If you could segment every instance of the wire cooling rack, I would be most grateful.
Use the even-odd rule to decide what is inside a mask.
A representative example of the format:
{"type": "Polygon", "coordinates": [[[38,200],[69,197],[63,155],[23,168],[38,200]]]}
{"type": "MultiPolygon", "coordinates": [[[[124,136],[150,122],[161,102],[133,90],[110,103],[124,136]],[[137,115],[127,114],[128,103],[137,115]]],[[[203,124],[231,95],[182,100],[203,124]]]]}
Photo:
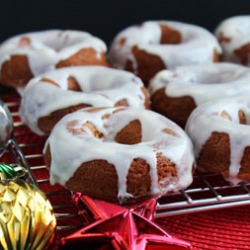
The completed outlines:
{"type": "Polygon", "coordinates": [[[207,174],[201,173],[197,171],[194,177],[193,184],[186,190],[182,191],[178,194],[173,195],[164,197],[159,200],[157,205],[155,218],[158,218],[167,216],[184,214],[196,212],[205,211],[222,208],[225,208],[243,205],[250,204],[250,184],[242,183],[236,186],[231,186],[226,182],[224,180],[221,175],[215,174],[207,174]]]}
{"type": "Polygon", "coordinates": [[[59,242],[62,237],[67,236],[90,222],[82,212],[80,214],[76,205],[72,200],[72,193],[58,185],[50,185],[49,180],[49,173],[45,166],[43,159],[42,151],[46,138],[37,136],[32,133],[27,126],[22,123],[18,114],[20,97],[16,93],[6,94],[0,89],[0,99],[3,100],[9,109],[12,115],[14,123],[14,132],[13,136],[9,141],[6,148],[3,152],[0,152],[0,162],[11,163],[17,163],[25,167],[29,173],[29,180],[37,185],[46,195],[52,204],[57,221],[56,239],[51,249],[58,249],[59,242]]]}
{"type": "MultiPolygon", "coordinates": [[[[71,200],[71,193],[59,186],[51,186],[49,183],[49,174],[44,164],[42,154],[42,150],[45,140],[45,138],[34,135],[20,120],[18,113],[19,103],[20,98],[16,94],[12,95],[0,95],[0,98],[5,102],[10,110],[13,117],[15,130],[14,131],[14,138],[10,140],[9,144],[2,157],[4,159],[12,158],[12,163],[13,160],[31,170],[31,177],[46,194],[51,202],[57,218],[57,228],[61,235],[69,234],[69,230],[75,230],[87,223],[78,213],[77,209],[71,200]]],[[[219,174],[207,174],[196,171],[193,183],[189,188],[177,194],[169,195],[159,199],[155,213],[155,218],[191,213],[216,209],[250,204],[250,184],[241,183],[236,186],[230,186],[219,174]]]]}

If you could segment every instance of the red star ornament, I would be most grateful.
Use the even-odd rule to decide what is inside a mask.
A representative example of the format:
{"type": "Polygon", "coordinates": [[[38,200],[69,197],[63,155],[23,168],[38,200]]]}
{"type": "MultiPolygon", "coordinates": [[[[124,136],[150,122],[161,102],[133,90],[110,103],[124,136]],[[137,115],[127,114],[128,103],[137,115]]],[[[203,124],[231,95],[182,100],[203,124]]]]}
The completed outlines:
{"type": "Polygon", "coordinates": [[[178,250],[191,249],[191,245],[184,241],[174,238],[154,223],[152,221],[156,203],[156,199],[151,199],[138,204],[138,203],[132,205],[128,207],[124,207],[114,204],[99,200],[94,200],[84,195],[77,193],[73,197],[78,206],[86,211],[87,207],[88,212],[92,213],[92,223],[69,236],[61,239],[60,250],[71,249],[112,250],[161,250],[165,249],[170,250],[178,250]]]}

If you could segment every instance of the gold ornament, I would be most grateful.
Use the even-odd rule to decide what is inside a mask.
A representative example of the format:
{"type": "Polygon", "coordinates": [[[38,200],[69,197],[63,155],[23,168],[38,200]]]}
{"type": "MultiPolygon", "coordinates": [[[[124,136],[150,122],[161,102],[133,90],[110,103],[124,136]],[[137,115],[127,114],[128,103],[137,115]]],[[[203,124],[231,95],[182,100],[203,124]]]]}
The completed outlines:
{"type": "Polygon", "coordinates": [[[53,240],[55,234],[56,220],[52,207],[50,203],[43,192],[39,190],[36,186],[20,179],[14,180],[4,180],[0,181],[0,249],[9,250],[41,250],[48,246],[53,240]]]}

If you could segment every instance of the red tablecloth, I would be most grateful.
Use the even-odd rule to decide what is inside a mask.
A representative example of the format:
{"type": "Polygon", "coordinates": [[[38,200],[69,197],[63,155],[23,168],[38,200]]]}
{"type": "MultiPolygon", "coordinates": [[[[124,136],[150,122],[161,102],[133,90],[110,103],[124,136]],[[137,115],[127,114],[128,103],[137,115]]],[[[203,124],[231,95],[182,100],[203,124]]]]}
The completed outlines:
{"type": "Polygon", "coordinates": [[[186,215],[170,217],[160,221],[160,225],[170,233],[178,237],[191,243],[194,249],[198,250],[227,249],[233,250],[250,249],[250,206],[242,206],[233,208],[223,209],[206,212],[202,212],[186,215]]]}
{"type": "MultiPolygon", "coordinates": [[[[161,219],[156,220],[157,223],[169,233],[176,237],[187,241],[191,243],[194,249],[210,250],[215,249],[230,249],[230,250],[250,249],[250,206],[241,206],[237,207],[232,207],[225,209],[220,209],[206,212],[202,212],[175,216],[171,216],[161,219]]],[[[43,143],[44,139],[37,136],[24,133],[22,134],[19,130],[16,134],[18,143],[32,143],[36,142],[43,143]]],[[[7,102],[19,102],[19,96],[12,92],[11,94],[0,95],[3,100],[7,102]]],[[[48,178],[48,174],[46,170],[37,171],[35,175],[38,179],[48,178]]],[[[61,236],[66,234],[59,231],[54,245],[51,249],[56,249],[61,236]]],[[[58,187],[52,187],[45,183],[45,185],[41,185],[42,189],[47,189],[44,191],[50,191],[50,189],[58,190],[58,187]]],[[[29,150],[37,150],[36,153],[41,154],[42,147],[34,148],[34,147],[29,150]]],[[[9,108],[15,113],[19,110],[14,105],[9,108]]],[[[80,224],[78,219],[72,219],[72,223],[80,224]]],[[[25,154],[28,154],[29,148],[23,148],[25,154]]],[[[19,119],[17,114],[14,119],[17,123],[19,119]]],[[[31,165],[37,163],[29,159],[31,165]]],[[[65,200],[69,200],[68,196],[65,200]]]]}

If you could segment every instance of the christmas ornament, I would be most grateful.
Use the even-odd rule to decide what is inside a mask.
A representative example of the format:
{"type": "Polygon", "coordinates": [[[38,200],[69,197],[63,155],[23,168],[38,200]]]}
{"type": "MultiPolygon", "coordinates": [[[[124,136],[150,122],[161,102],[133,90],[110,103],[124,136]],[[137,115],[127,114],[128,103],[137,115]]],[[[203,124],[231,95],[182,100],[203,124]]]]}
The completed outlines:
{"type": "Polygon", "coordinates": [[[122,207],[118,205],[98,200],[94,200],[78,193],[73,196],[73,198],[84,215],[91,213],[93,222],[89,225],[83,228],[69,236],[62,239],[60,248],[61,250],[70,249],[90,249],[135,250],[160,250],[167,249],[178,250],[191,249],[191,245],[188,243],[174,238],[154,223],[152,221],[156,203],[156,199],[149,200],[141,203],[137,203],[128,207],[122,207]]]}
{"type": "Polygon", "coordinates": [[[56,220],[50,203],[45,196],[46,195],[33,184],[31,184],[19,178],[24,176],[26,173],[23,168],[16,164],[10,165],[1,162],[0,167],[1,176],[0,187],[0,249],[9,250],[41,250],[46,248],[53,240],[55,232],[56,220]]]}
{"type": "Polygon", "coordinates": [[[11,114],[6,105],[0,100],[0,157],[1,155],[1,151],[3,151],[9,142],[13,132],[13,122],[11,114]]]}
{"type": "Polygon", "coordinates": [[[0,180],[12,179],[19,178],[19,179],[23,179],[27,176],[27,172],[26,169],[21,166],[17,164],[12,164],[0,163],[0,180]]]}

